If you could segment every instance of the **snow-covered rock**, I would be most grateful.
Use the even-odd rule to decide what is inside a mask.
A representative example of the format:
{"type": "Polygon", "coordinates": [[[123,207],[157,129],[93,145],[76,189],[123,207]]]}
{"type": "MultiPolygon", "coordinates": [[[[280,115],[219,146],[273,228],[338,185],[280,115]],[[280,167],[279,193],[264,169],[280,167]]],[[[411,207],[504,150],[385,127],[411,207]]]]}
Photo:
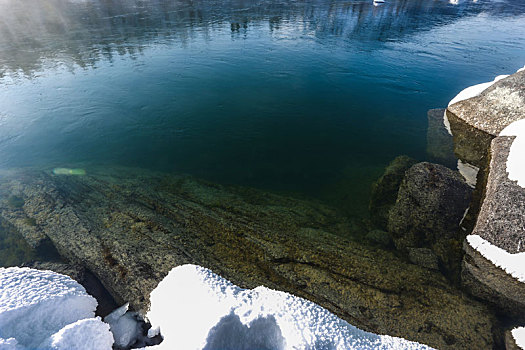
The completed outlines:
{"type": "Polygon", "coordinates": [[[66,326],[56,333],[47,339],[44,343],[39,346],[39,349],[60,350],[85,349],[100,350],[111,350],[114,340],[108,324],[101,321],[100,317],[80,320],[66,326]]]}
{"type": "Polygon", "coordinates": [[[468,235],[466,239],[469,244],[487,259],[521,282],[525,282],[525,252],[511,254],[504,249],[492,244],[478,235],[468,235]]]}
{"type": "Polygon", "coordinates": [[[142,330],[137,318],[138,317],[137,313],[128,311],[129,303],[126,304],[118,308],[104,318],[104,321],[109,324],[112,333],[115,341],[115,344],[121,347],[127,347],[135,343],[137,339],[142,337],[142,330]]]}
{"type": "Polygon", "coordinates": [[[173,269],[150,295],[151,307],[147,317],[154,327],[159,327],[164,340],[157,349],[222,349],[226,348],[245,349],[365,349],[430,349],[427,346],[399,338],[365,332],[351,325],[313,302],[282,292],[272,290],[262,286],[251,290],[241,289],[225,279],[200,266],[192,265],[183,265],[173,269]]]}
{"type": "Polygon", "coordinates": [[[518,185],[525,188],[525,119],[522,119],[507,126],[500,134],[500,136],[516,136],[511,146],[508,158],[506,164],[509,179],[517,182],[518,185]]]}
{"type": "Polygon", "coordinates": [[[461,91],[449,102],[448,107],[455,103],[474,97],[478,96],[485,90],[491,86],[498,81],[505,78],[510,75],[500,75],[495,77],[496,78],[492,81],[471,86],[470,86],[461,91]]]}
{"type": "Polygon", "coordinates": [[[13,267],[11,268],[0,268],[0,338],[5,338],[9,343],[9,338],[15,338],[19,346],[30,348],[34,348],[40,345],[46,338],[55,333],[67,325],[81,319],[94,317],[97,301],[87,293],[82,286],[67,276],[48,271],[43,271],[24,268],[13,267]]]}
{"type": "Polygon", "coordinates": [[[525,327],[520,327],[513,329],[511,333],[517,346],[521,348],[521,349],[525,349],[525,327]]]}

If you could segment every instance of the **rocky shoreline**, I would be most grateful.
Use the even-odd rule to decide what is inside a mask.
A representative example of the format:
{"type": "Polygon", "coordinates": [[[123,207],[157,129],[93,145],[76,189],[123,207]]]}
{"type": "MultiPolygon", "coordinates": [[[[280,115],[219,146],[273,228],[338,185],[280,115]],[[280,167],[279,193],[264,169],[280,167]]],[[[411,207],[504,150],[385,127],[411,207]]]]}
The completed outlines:
{"type": "Polygon", "coordinates": [[[394,252],[372,247],[346,237],[348,222],[337,210],[320,203],[299,200],[245,188],[220,186],[187,177],[146,172],[142,170],[122,168],[118,169],[91,169],[86,176],[56,176],[49,172],[35,171],[14,172],[2,175],[0,214],[36,247],[50,240],[61,255],[71,263],[82,265],[97,277],[119,304],[129,301],[132,308],[144,312],[148,307],[148,295],[174,266],[191,263],[206,267],[244,288],[253,288],[260,285],[289,292],[313,301],[360,328],[377,333],[403,337],[442,349],[491,348],[495,342],[493,331],[497,322],[488,308],[451,285],[441,273],[410,263],[394,252]],[[13,205],[13,196],[24,200],[13,205]]]}
{"type": "MultiPolygon", "coordinates": [[[[510,164],[510,153],[518,135],[519,125],[525,117],[525,72],[523,68],[511,75],[498,77],[491,83],[482,84],[470,88],[471,97],[452,104],[446,110],[445,121],[449,121],[451,132],[454,136],[454,150],[459,159],[479,167],[475,197],[469,208],[469,214],[473,229],[463,242],[464,252],[461,274],[462,286],[472,295],[494,306],[499,318],[510,328],[505,337],[506,349],[514,349],[518,348],[510,333],[510,329],[525,324],[525,279],[519,277],[525,269],[525,265],[516,262],[524,250],[523,243],[525,239],[525,188],[511,174],[511,167],[521,166],[523,161],[519,160],[520,164],[510,164]]],[[[523,154],[518,157],[523,160],[523,154]]]]}
{"type": "Polygon", "coordinates": [[[288,292],[315,302],[352,324],[367,331],[401,337],[442,349],[486,349],[516,346],[509,330],[525,323],[525,284],[472,243],[472,237],[479,237],[512,256],[525,251],[525,189],[509,178],[506,164],[515,136],[499,136],[505,127],[525,117],[525,71],[500,80],[471,98],[453,104],[447,108],[445,118],[450,136],[440,124],[444,110],[429,110],[428,154],[443,165],[416,161],[404,156],[395,159],[372,189],[369,232],[365,237],[352,235],[352,222],[338,209],[314,200],[300,199],[238,186],[223,186],[186,176],[154,172],[141,169],[90,167],[80,172],[54,172],[49,169],[26,169],[7,171],[0,173],[0,223],[11,239],[20,238],[17,253],[38,260],[30,266],[66,274],[82,284],[99,302],[98,314],[104,316],[117,306],[129,302],[132,309],[144,315],[149,308],[149,295],[172,268],[186,264],[203,266],[244,288],[254,288],[260,285],[288,292]],[[458,158],[459,172],[446,167],[455,166],[452,150],[458,158]]]}

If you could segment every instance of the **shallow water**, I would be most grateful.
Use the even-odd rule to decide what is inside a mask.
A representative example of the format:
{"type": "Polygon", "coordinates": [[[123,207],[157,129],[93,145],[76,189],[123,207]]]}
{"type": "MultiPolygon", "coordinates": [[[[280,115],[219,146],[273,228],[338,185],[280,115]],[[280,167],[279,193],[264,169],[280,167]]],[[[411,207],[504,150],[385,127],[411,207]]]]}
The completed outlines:
{"type": "Polygon", "coordinates": [[[213,181],[304,194],[325,199],[344,207],[350,215],[365,216],[371,182],[377,178],[391,159],[402,153],[420,160],[427,160],[426,147],[427,109],[444,106],[463,87],[493,79],[495,75],[512,73],[525,64],[525,3],[520,1],[460,1],[456,6],[446,1],[390,0],[378,7],[370,1],[223,1],[51,0],[44,1],[6,0],[0,2],[0,168],[33,166],[68,167],[82,162],[89,173],[89,164],[124,165],[187,173],[213,181]]]}

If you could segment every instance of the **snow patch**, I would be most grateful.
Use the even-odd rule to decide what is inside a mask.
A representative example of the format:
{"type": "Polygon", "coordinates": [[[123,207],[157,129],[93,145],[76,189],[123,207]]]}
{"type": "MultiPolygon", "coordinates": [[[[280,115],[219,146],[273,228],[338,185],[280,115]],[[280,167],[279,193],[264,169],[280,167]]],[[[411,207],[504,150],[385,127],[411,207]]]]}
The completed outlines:
{"type": "Polygon", "coordinates": [[[95,317],[97,301],[86,293],[85,289],[79,284],[67,276],[49,271],[43,271],[26,268],[11,267],[13,268],[0,268],[0,338],[8,339],[15,338],[19,346],[31,348],[36,348],[49,336],[57,332],[65,326],[80,319],[95,317]]]}
{"type": "Polygon", "coordinates": [[[295,296],[261,286],[251,290],[241,289],[225,279],[200,266],[192,265],[184,265],[175,268],[162,280],[150,296],[151,308],[146,316],[154,327],[158,327],[165,340],[155,349],[205,349],[209,350],[229,348],[242,349],[354,349],[430,349],[428,346],[385,335],[378,335],[360,330],[316,304],[295,296]]]}
{"type": "Polygon", "coordinates": [[[520,327],[513,329],[512,332],[511,332],[517,346],[522,349],[525,349],[525,327],[520,327]]]}
{"type": "Polygon", "coordinates": [[[509,180],[517,181],[518,186],[525,188],[525,118],[512,123],[502,130],[499,136],[516,136],[510,148],[509,157],[508,155],[506,166],[509,180]]]}
{"type": "Polygon", "coordinates": [[[465,163],[458,159],[457,166],[457,168],[460,173],[464,178],[466,182],[471,188],[475,188],[477,181],[477,177],[479,170],[479,168],[475,166],[465,162],[465,163]]]}
{"type": "Polygon", "coordinates": [[[443,122],[446,129],[448,133],[452,136],[453,136],[451,129],[451,126],[446,113],[446,109],[445,109],[443,117],[443,122]]]}
{"type": "Polygon", "coordinates": [[[448,105],[449,107],[453,104],[479,95],[485,90],[498,81],[505,78],[510,75],[498,75],[493,81],[479,84],[468,87],[463,90],[450,101],[448,105]]]}
{"type": "Polygon", "coordinates": [[[101,321],[100,317],[84,319],[66,326],[46,340],[39,348],[41,349],[60,350],[83,349],[112,350],[112,346],[114,340],[108,324],[101,321]]]}
{"type": "Polygon", "coordinates": [[[503,249],[496,246],[487,241],[478,235],[468,235],[466,239],[470,246],[479,252],[483,256],[497,266],[501,268],[506,272],[521,282],[525,282],[525,252],[523,252],[512,254],[503,249]]]}

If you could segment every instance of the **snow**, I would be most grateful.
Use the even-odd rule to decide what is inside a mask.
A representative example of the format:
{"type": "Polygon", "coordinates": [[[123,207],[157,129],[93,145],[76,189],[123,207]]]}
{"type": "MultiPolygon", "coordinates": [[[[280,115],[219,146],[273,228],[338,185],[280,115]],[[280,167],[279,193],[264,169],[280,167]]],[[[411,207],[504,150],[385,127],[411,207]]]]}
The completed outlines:
{"type": "Polygon", "coordinates": [[[479,168],[475,167],[475,166],[465,162],[465,163],[460,160],[458,160],[457,165],[458,170],[460,173],[464,178],[466,182],[470,187],[475,188],[477,181],[477,177],[479,170],[479,168]]]}
{"type": "Polygon", "coordinates": [[[516,136],[511,146],[506,165],[509,179],[517,182],[518,185],[525,188],[525,118],[512,123],[505,128],[500,134],[500,136],[516,136]]]}
{"type": "Polygon", "coordinates": [[[444,112],[443,118],[443,122],[446,129],[448,133],[452,136],[453,136],[451,129],[450,121],[449,121],[447,116],[446,113],[446,109],[444,112]]]}
{"type": "MultiPolygon", "coordinates": [[[[448,107],[455,103],[480,95],[484,91],[496,82],[509,76],[510,75],[498,75],[493,81],[479,84],[468,87],[461,91],[449,102],[448,107]]],[[[446,117],[446,111],[444,112],[443,121],[445,127],[450,135],[453,135],[451,130],[450,123],[447,116],[446,117]]]]}
{"type": "Polygon", "coordinates": [[[28,268],[10,267],[12,268],[0,268],[0,350],[28,350],[37,349],[48,350],[83,349],[112,350],[113,336],[110,330],[110,325],[103,322],[99,317],[94,318],[97,302],[94,298],[87,294],[84,288],[70,277],[50,271],[35,270],[28,268]]]}
{"type": "Polygon", "coordinates": [[[501,268],[506,272],[521,282],[525,282],[525,252],[523,252],[512,254],[503,249],[496,246],[487,241],[478,235],[468,235],[466,239],[469,244],[483,256],[497,266],[501,268]]]}
{"type": "Polygon", "coordinates": [[[496,82],[509,76],[510,75],[498,75],[493,81],[479,84],[468,87],[463,90],[457,95],[449,102],[448,107],[455,103],[480,95],[484,91],[496,82]]]}
{"type": "Polygon", "coordinates": [[[525,327],[520,327],[513,329],[511,333],[515,341],[517,346],[522,349],[525,349],[525,327]]]}
{"type": "Polygon", "coordinates": [[[14,267],[10,268],[0,268],[0,338],[15,338],[19,345],[31,348],[36,347],[50,335],[58,331],[65,326],[80,319],[93,317],[98,302],[86,293],[85,289],[79,284],[67,276],[48,271],[43,271],[24,268],[14,267]]]}
{"type": "Polygon", "coordinates": [[[175,268],[162,280],[150,296],[151,308],[146,316],[154,327],[152,333],[159,327],[164,340],[156,349],[204,349],[208,350],[229,348],[242,349],[360,349],[431,349],[424,345],[398,338],[365,332],[353,326],[312,302],[283,292],[272,290],[263,286],[250,290],[241,289],[225,279],[202,267],[194,265],[184,265],[175,268]]]}
{"type": "Polygon", "coordinates": [[[11,338],[7,339],[0,338],[0,350],[16,350],[17,346],[17,342],[15,338],[11,338]]]}
{"type": "Polygon", "coordinates": [[[62,350],[81,349],[106,350],[112,350],[113,341],[113,337],[108,324],[101,321],[100,317],[99,317],[80,320],[66,326],[46,340],[39,348],[44,349],[62,350]]]}
{"type": "Polygon", "coordinates": [[[118,308],[104,318],[104,322],[108,323],[115,340],[115,344],[122,347],[127,347],[135,343],[137,339],[142,338],[142,330],[137,319],[138,315],[136,312],[128,312],[129,303],[126,304],[118,308]]]}

